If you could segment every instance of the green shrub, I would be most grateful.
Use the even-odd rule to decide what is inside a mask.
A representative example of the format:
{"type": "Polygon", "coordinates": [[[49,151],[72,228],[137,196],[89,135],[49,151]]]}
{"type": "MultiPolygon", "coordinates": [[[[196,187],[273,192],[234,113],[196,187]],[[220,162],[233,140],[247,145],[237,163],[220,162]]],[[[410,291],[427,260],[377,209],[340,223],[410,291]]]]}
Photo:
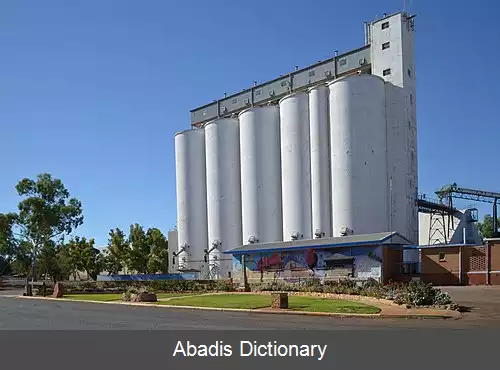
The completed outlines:
{"type": "Polygon", "coordinates": [[[271,282],[256,283],[250,284],[250,286],[251,290],[256,291],[301,291],[298,284],[291,283],[287,283],[283,281],[273,281],[271,282]]]}
{"type": "Polygon", "coordinates": [[[447,305],[452,303],[452,301],[451,297],[448,293],[440,291],[436,294],[435,299],[435,304],[440,305],[447,305]]]}
{"type": "Polygon", "coordinates": [[[235,291],[234,284],[227,280],[216,281],[214,280],[165,280],[159,281],[123,281],[117,282],[109,281],[87,281],[65,282],[65,292],[69,294],[88,293],[121,293],[125,292],[132,287],[139,288],[144,287],[151,291],[158,292],[195,292],[224,291],[235,291]]]}
{"type": "Polygon", "coordinates": [[[301,286],[308,288],[315,288],[317,289],[322,286],[321,281],[320,279],[316,278],[309,278],[302,280],[300,283],[301,286]]]}
{"type": "Polygon", "coordinates": [[[223,291],[230,292],[235,291],[235,286],[233,282],[229,280],[218,280],[217,282],[216,280],[215,289],[218,291],[223,291]]]}
{"type": "Polygon", "coordinates": [[[45,282],[45,287],[42,285],[33,285],[32,287],[32,291],[33,295],[38,296],[44,296],[44,292],[45,292],[45,296],[49,296],[53,294],[54,286],[53,282],[45,282]]]}
{"type": "Polygon", "coordinates": [[[314,292],[353,295],[359,295],[382,299],[386,299],[391,300],[400,305],[421,306],[432,305],[446,305],[451,303],[451,297],[446,293],[444,293],[428,284],[418,281],[411,282],[407,283],[403,282],[394,282],[384,285],[372,279],[362,282],[357,282],[352,280],[326,281],[322,283],[317,279],[308,279],[297,283],[286,283],[281,281],[277,281],[255,284],[251,284],[252,291],[289,291],[314,292]]]}
{"type": "Polygon", "coordinates": [[[132,295],[135,294],[137,294],[146,293],[150,291],[148,289],[144,287],[140,287],[140,288],[132,286],[133,287],[128,288],[127,291],[122,294],[122,300],[127,301],[131,301],[132,299],[132,295]]]}
{"type": "Polygon", "coordinates": [[[325,281],[323,288],[324,293],[342,294],[355,295],[360,295],[361,288],[355,281],[344,279],[346,280],[334,281],[325,281]]]}

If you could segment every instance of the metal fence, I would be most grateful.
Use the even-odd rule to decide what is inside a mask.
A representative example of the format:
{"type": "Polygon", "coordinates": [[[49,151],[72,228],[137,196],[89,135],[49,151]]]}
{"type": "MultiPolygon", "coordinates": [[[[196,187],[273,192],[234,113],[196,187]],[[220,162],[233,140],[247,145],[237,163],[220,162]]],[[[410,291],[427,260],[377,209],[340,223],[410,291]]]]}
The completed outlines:
{"type": "Polygon", "coordinates": [[[25,287],[27,280],[26,278],[19,277],[3,276],[5,277],[0,277],[1,282],[2,280],[2,285],[5,287],[20,288],[25,287]]]}

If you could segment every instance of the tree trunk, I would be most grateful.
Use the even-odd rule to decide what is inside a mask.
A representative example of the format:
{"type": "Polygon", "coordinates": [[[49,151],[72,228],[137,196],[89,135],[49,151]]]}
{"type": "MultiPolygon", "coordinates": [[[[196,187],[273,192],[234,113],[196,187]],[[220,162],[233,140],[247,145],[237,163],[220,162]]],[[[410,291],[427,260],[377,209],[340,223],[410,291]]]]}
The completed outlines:
{"type": "Polygon", "coordinates": [[[37,266],[37,261],[36,256],[34,256],[32,270],[32,281],[34,282],[38,281],[37,276],[38,271],[37,266]]]}
{"type": "Polygon", "coordinates": [[[34,282],[38,281],[38,275],[37,277],[38,271],[38,264],[37,257],[38,246],[34,243],[32,243],[33,249],[33,253],[32,272],[32,281],[34,282]]]}

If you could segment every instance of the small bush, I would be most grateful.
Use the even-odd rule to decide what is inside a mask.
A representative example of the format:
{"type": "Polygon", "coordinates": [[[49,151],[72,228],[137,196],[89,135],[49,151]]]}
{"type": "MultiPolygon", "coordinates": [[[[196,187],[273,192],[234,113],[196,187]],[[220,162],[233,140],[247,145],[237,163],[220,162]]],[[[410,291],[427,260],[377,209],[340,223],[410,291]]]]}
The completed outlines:
{"type": "MultiPolygon", "coordinates": [[[[34,289],[33,290],[33,294],[36,296],[44,296],[44,292],[42,287],[38,287],[34,289]]],[[[45,296],[51,296],[53,293],[53,287],[46,287],[45,290],[45,296]]]]}
{"type": "Polygon", "coordinates": [[[342,294],[355,295],[360,295],[361,288],[355,281],[344,279],[346,280],[334,281],[327,281],[324,283],[323,290],[324,293],[342,294]]]}
{"type": "Polygon", "coordinates": [[[452,301],[451,297],[448,293],[440,291],[436,294],[435,299],[435,304],[440,305],[448,305],[452,303],[452,301]]]}
{"type": "Polygon", "coordinates": [[[132,299],[132,295],[137,295],[142,293],[146,293],[150,292],[144,287],[139,288],[135,287],[130,287],[127,291],[122,294],[122,300],[127,301],[131,301],[132,299]]]}
{"type": "Polygon", "coordinates": [[[235,286],[233,282],[229,280],[218,280],[217,282],[216,280],[215,289],[218,291],[223,291],[230,292],[235,291],[235,286]]]}
{"type": "Polygon", "coordinates": [[[300,291],[300,290],[297,284],[282,282],[284,281],[273,281],[271,282],[267,282],[251,284],[250,285],[251,290],[256,291],[300,291]]]}

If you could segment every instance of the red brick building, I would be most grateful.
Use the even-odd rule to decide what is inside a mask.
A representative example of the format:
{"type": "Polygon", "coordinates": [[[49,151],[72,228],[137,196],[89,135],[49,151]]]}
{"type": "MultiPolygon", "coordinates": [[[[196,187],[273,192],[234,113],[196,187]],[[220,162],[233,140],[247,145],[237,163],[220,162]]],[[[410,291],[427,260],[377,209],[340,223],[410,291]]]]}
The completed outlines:
{"type": "Polygon", "coordinates": [[[484,245],[442,245],[420,246],[420,267],[418,273],[411,275],[407,274],[397,278],[400,280],[408,280],[411,278],[418,278],[423,281],[437,285],[500,285],[500,238],[494,239],[486,239],[484,245]]]}

